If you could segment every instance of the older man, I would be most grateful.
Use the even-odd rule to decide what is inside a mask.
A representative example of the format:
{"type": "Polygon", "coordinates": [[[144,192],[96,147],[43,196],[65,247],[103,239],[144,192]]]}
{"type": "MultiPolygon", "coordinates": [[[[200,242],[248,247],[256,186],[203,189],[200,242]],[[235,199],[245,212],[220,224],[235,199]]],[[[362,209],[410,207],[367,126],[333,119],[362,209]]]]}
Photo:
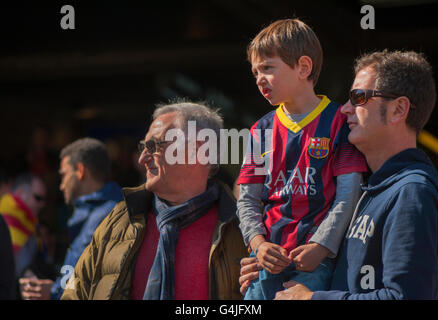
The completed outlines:
{"type": "Polygon", "coordinates": [[[232,193],[226,186],[211,178],[217,170],[217,164],[201,162],[198,156],[194,157],[205,143],[190,138],[189,125],[194,123],[198,132],[203,129],[213,130],[218,138],[223,121],[218,114],[205,106],[191,103],[178,103],[158,107],[154,113],[153,119],[144,141],[140,142],[141,155],[138,162],[146,168],[146,183],[141,187],[124,189],[125,201],[118,205],[97,229],[92,241],[82,255],[75,268],[74,279],[71,279],[61,299],[236,299],[241,298],[238,281],[240,259],[247,255],[235,215],[236,207],[232,193]],[[174,132],[180,133],[177,140],[170,140],[174,132]],[[175,163],[174,151],[182,152],[175,163]]]}
{"type": "Polygon", "coordinates": [[[68,222],[68,227],[70,246],[66,254],[63,267],[61,270],[62,274],[54,282],[48,279],[42,279],[24,278],[20,279],[22,297],[26,299],[59,299],[63,292],[65,284],[72,273],[73,268],[83,251],[90,242],[93,234],[97,227],[118,202],[122,200],[122,193],[118,184],[109,180],[110,160],[106,147],[101,141],[93,138],[83,138],[75,141],[63,148],[60,155],[61,162],[59,172],[61,176],[60,189],[63,193],[65,202],[74,206],[74,211],[68,222]]]}
{"type": "MultiPolygon", "coordinates": [[[[357,60],[355,68],[356,75],[350,94],[350,99],[341,110],[348,118],[350,129],[349,139],[365,156],[372,173],[367,184],[362,187],[364,192],[358,204],[349,229],[346,235],[331,284],[331,291],[311,291],[300,283],[290,282],[283,284],[288,289],[277,293],[276,299],[436,299],[438,295],[438,174],[428,157],[416,147],[416,137],[429,119],[436,102],[436,91],[431,67],[422,55],[414,52],[386,51],[365,55],[357,60]]],[[[248,281],[256,275],[257,265],[249,260],[244,260],[241,281],[244,291],[248,281]]]]}

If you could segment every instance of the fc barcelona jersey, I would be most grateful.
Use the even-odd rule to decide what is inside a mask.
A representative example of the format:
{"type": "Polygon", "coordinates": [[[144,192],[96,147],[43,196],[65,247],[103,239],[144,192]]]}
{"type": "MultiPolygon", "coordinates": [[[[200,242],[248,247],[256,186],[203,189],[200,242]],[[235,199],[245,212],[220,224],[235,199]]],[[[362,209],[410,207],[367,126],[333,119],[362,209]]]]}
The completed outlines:
{"type": "Polygon", "coordinates": [[[331,101],[325,96],[319,96],[321,100],[320,104],[300,122],[296,123],[288,118],[281,106],[264,116],[252,126],[247,150],[237,183],[242,184],[264,183],[262,198],[264,205],[264,221],[267,231],[267,239],[271,242],[278,244],[285,248],[288,252],[298,246],[307,243],[328,212],[334,200],[336,191],[336,176],[354,172],[367,172],[366,162],[363,156],[348,140],[349,130],[345,115],[340,112],[340,105],[331,101]]]}

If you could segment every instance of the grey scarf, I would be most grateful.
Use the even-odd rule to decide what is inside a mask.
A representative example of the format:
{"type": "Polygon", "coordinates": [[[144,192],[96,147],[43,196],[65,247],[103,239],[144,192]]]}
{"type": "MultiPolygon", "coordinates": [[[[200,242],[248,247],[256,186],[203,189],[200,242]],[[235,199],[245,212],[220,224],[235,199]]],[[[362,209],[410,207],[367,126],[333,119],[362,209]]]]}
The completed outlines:
{"type": "Polygon", "coordinates": [[[154,262],[151,268],[143,298],[143,300],[169,300],[174,299],[175,283],[175,252],[180,230],[189,225],[207,213],[219,197],[219,188],[217,184],[212,181],[205,192],[195,197],[180,205],[175,206],[171,206],[164,201],[155,196],[153,201],[156,218],[156,222],[160,233],[160,237],[154,262]]]}

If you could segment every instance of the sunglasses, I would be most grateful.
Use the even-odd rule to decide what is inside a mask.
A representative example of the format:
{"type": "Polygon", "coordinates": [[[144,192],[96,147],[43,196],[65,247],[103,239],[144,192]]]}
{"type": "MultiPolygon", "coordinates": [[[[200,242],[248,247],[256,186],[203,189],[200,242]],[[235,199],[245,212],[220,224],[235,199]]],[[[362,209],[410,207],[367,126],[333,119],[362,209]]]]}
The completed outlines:
{"type": "Polygon", "coordinates": [[[353,106],[360,106],[366,104],[370,98],[375,97],[389,98],[394,99],[399,97],[400,96],[375,90],[361,89],[355,89],[351,90],[349,95],[350,101],[353,106]]]}
{"type": "Polygon", "coordinates": [[[146,141],[140,141],[138,144],[138,151],[141,153],[139,154],[143,153],[144,149],[146,149],[149,154],[153,154],[153,153],[157,152],[157,146],[160,145],[170,142],[168,141],[160,141],[152,140],[153,139],[146,141]]]}

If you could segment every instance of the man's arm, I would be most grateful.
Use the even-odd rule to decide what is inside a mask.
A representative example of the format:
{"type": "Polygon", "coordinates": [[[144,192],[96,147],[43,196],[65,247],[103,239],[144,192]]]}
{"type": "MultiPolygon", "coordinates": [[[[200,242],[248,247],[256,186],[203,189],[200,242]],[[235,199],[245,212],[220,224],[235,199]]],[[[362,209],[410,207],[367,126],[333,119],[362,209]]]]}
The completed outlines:
{"type": "Polygon", "coordinates": [[[333,299],[365,300],[378,299],[382,300],[389,299],[436,299],[438,276],[438,193],[434,188],[424,184],[414,183],[402,189],[396,196],[396,200],[385,222],[382,238],[382,252],[383,272],[382,279],[384,287],[365,293],[354,293],[337,291],[315,292],[312,299],[333,299]]]}
{"type": "MultiPolygon", "coordinates": [[[[95,231],[91,241],[80,256],[74,268],[73,274],[68,281],[61,297],[62,300],[88,300],[90,292],[91,283],[96,271],[96,260],[98,253],[98,249],[102,244],[103,238],[106,231],[106,220],[110,219],[111,214],[109,214],[95,231]]],[[[61,280],[61,283],[65,283],[65,281],[61,280]]]]}
{"type": "MultiPolygon", "coordinates": [[[[66,268],[74,268],[77,263],[79,258],[91,241],[94,233],[97,227],[113,208],[116,203],[113,201],[107,201],[104,205],[97,207],[90,212],[88,220],[84,224],[80,232],[76,238],[72,243],[66,254],[63,265],[66,268]]],[[[57,278],[51,289],[51,300],[59,300],[63,292],[63,285],[68,278],[68,274],[63,274],[57,278]]]]}

